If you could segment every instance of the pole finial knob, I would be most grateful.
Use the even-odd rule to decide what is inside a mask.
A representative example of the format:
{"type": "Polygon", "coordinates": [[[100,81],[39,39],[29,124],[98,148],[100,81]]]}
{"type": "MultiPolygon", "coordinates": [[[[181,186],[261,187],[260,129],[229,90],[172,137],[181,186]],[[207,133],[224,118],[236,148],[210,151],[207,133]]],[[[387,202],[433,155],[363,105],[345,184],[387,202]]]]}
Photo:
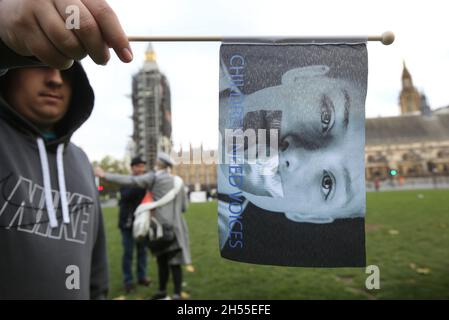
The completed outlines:
{"type": "Polygon", "coordinates": [[[394,33],[390,31],[387,31],[382,34],[382,41],[381,39],[382,44],[387,45],[389,45],[393,43],[395,39],[395,37],[394,33]]]}

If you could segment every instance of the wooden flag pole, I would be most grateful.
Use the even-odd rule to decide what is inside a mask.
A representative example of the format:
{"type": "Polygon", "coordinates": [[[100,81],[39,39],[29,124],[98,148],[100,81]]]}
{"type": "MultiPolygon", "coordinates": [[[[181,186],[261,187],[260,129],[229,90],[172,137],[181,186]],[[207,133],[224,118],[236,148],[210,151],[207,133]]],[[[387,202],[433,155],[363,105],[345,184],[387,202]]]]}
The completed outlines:
{"type": "MultiPolygon", "coordinates": [[[[129,41],[138,42],[220,42],[233,40],[240,41],[245,41],[258,40],[265,39],[262,37],[232,37],[210,36],[129,36],[128,39],[129,41]]],[[[395,36],[393,32],[388,31],[379,36],[355,37],[318,37],[274,37],[284,42],[288,42],[288,40],[334,40],[348,41],[356,39],[372,41],[379,41],[385,45],[389,45],[394,42],[395,36]]]]}

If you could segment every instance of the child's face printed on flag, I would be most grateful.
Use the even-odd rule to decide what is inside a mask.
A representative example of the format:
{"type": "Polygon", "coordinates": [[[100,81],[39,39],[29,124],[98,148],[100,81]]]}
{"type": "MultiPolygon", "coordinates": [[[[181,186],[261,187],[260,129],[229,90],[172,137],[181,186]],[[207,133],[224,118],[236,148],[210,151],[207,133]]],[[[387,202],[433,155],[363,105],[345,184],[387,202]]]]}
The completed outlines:
{"type": "Polygon", "coordinates": [[[342,79],[336,79],[328,77],[324,74],[309,74],[310,70],[305,72],[308,76],[303,76],[300,69],[308,69],[313,67],[289,70],[283,77],[283,83],[279,86],[266,88],[245,97],[245,117],[244,124],[248,123],[244,129],[249,128],[257,129],[261,128],[266,129],[279,127],[280,121],[280,150],[285,151],[294,147],[309,150],[316,150],[357,138],[346,139],[348,135],[364,130],[364,97],[360,96],[361,91],[355,83],[342,79]],[[250,122],[250,118],[254,118],[254,112],[262,111],[263,121],[250,122]],[[280,116],[273,115],[277,112],[280,116]]]}
{"type": "MultiPolygon", "coordinates": [[[[261,170],[260,165],[245,165],[245,182],[242,189],[250,200],[255,203],[259,201],[266,210],[287,212],[290,219],[299,221],[310,220],[328,220],[330,216],[345,215],[362,211],[364,200],[357,192],[363,182],[364,100],[356,84],[342,79],[336,79],[326,76],[327,69],[323,66],[316,66],[308,68],[295,69],[286,73],[280,86],[266,88],[245,97],[245,128],[259,129],[280,128],[277,167],[277,172],[273,175],[260,175],[261,170]],[[270,201],[261,201],[265,197],[271,197],[270,201]],[[324,68],[322,73],[316,68],[324,68]],[[256,122],[250,119],[257,118],[256,122]]],[[[266,161],[264,165],[273,167],[273,161],[266,161]]]]}

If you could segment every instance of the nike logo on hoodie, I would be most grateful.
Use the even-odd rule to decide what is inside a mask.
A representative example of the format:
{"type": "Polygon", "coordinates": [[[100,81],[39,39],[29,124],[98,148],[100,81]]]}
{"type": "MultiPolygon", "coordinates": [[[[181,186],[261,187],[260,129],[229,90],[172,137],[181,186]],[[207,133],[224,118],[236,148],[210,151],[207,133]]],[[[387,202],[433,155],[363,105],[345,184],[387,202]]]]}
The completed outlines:
{"type": "MultiPolygon", "coordinates": [[[[59,223],[57,227],[51,228],[48,217],[46,212],[44,187],[36,183],[31,180],[21,176],[14,178],[11,174],[5,178],[0,178],[0,228],[13,229],[18,231],[25,232],[39,236],[57,240],[63,239],[67,241],[85,244],[87,237],[87,232],[86,227],[89,221],[93,208],[93,199],[87,196],[77,193],[66,193],[70,218],[70,223],[59,223]]],[[[57,204],[60,200],[60,192],[52,189],[51,191],[52,203],[57,204]]],[[[55,205],[55,208],[57,220],[61,220],[61,208],[55,205]]]]}

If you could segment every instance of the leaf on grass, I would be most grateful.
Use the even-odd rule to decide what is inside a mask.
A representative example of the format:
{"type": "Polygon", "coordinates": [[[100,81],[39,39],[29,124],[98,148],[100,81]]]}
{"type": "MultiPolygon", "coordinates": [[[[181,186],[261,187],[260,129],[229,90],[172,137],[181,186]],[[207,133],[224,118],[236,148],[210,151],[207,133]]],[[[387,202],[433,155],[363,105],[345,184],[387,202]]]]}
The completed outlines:
{"type": "Polygon", "coordinates": [[[377,224],[366,224],[365,227],[366,230],[369,231],[375,231],[379,230],[382,226],[383,225],[377,224]]]}
{"type": "Polygon", "coordinates": [[[394,236],[399,234],[399,231],[398,230],[390,229],[389,232],[390,235],[394,236]]]}
{"type": "Polygon", "coordinates": [[[119,296],[113,299],[114,300],[126,300],[126,297],[122,295],[120,296],[119,296]]]}
{"type": "Polygon", "coordinates": [[[187,265],[185,268],[187,272],[194,273],[195,271],[195,269],[193,265],[187,265]]]}
{"type": "Polygon", "coordinates": [[[428,274],[432,271],[428,268],[417,268],[416,271],[419,274],[424,274],[422,275],[428,274]]]}
{"type": "Polygon", "coordinates": [[[410,263],[409,265],[411,269],[415,270],[416,268],[416,264],[414,263],[410,263]]]}
{"type": "Polygon", "coordinates": [[[342,283],[348,284],[352,284],[354,279],[354,275],[337,275],[336,277],[337,281],[344,282],[342,283]]]}
{"type": "Polygon", "coordinates": [[[181,298],[184,299],[189,299],[190,298],[190,294],[188,294],[188,293],[183,291],[182,293],[181,291],[181,298]]]}

